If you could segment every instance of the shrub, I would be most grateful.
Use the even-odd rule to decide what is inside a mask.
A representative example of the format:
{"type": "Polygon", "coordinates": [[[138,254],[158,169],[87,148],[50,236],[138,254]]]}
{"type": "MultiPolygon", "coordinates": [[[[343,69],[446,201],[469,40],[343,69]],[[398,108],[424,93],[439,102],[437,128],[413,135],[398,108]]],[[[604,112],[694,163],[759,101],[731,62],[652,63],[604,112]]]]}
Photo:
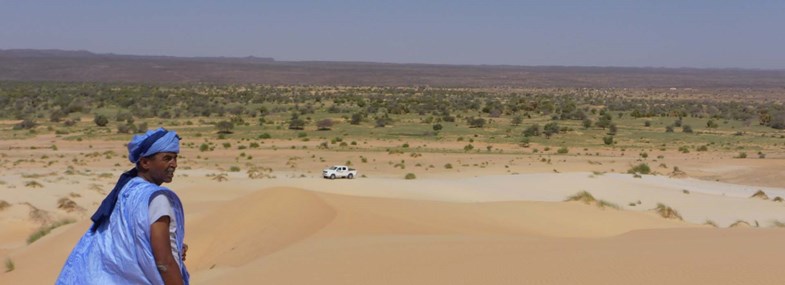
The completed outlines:
{"type": "Polygon", "coordinates": [[[240,167],[236,166],[231,166],[229,170],[231,172],[239,172],[241,170],[240,167]]]}
{"type": "Polygon", "coordinates": [[[5,272],[10,272],[14,270],[15,269],[15,265],[13,261],[9,258],[7,258],[5,262],[5,272]]]}
{"type": "Polygon", "coordinates": [[[736,155],[734,158],[737,158],[742,159],[747,158],[747,153],[745,152],[740,152],[737,157],[736,155]]]}
{"type": "Polygon", "coordinates": [[[561,129],[560,128],[557,122],[550,122],[543,127],[543,134],[548,138],[554,134],[555,134],[559,133],[561,129]]]}
{"type": "Polygon", "coordinates": [[[687,125],[683,125],[682,130],[685,133],[693,133],[693,131],[691,127],[692,126],[687,125]]]}
{"type": "Polygon", "coordinates": [[[218,133],[221,134],[231,134],[235,124],[230,121],[221,121],[217,123],[216,123],[215,127],[218,129],[218,133]]]}
{"type": "Polygon", "coordinates": [[[614,140],[614,137],[609,135],[610,136],[605,136],[603,137],[603,141],[605,145],[612,145],[614,140]]]}
{"type": "Polygon", "coordinates": [[[203,152],[209,150],[209,145],[206,143],[202,143],[199,148],[199,150],[203,152]]]}
{"type": "Polygon", "coordinates": [[[117,127],[117,133],[122,134],[126,134],[137,131],[135,129],[135,125],[131,124],[119,124],[117,127]]]}
{"type": "Polygon", "coordinates": [[[323,131],[328,130],[330,130],[334,124],[334,123],[331,119],[327,118],[322,120],[321,120],[316,123],[317,127],[317,130],[323,131]]]}
{"type": "Polygon", "coordinates": [[[569,151],[569,149],[565,147],[562,147],[557,150],[558,155],[559,154],[567,154],[569,151]]]}
{"type": "Polygon", "coordinates": [[[97,126],[101,127],[105,127],[109,122],[108,118],[106,116],[102,115],[96,115],[94,118],[94,122],[97,126]]]}
{"type": "Polygon", "coordinates": [[[454,166],[450,163],[446,163],[444,166],[445,169],[452,169],[453,167],[454,166]]]}
{"type": "Polygon", "coordinates": [[[13,129],[16,130],[26,129],[30,129],[34,128],[37,124],[31,119],[24,119],[19,123],[13,126],[13,129]]]}
{"type": "Polygon", "coordinates": [[[272,136],[268,133],[263,133],[258,136],[259,139],[270,139],[271,137],[272,136]]]}
{"type": "Polygon", "coordinates": [[[651,171],[649,166],[645,163],[641,163],[629,169],[627,172],[631,174],[637,174],[635,173],[644,174],[649,174],[650,172],[651,171]]]}
{"type": "Polygon", "coordinates": [[[416,175],[413,173],[408,173],[405,175],[405,179],[407,180],[411,180],[416,179],[416,175]]]}
{"type": "Polygon", "coordinates": [[[533,124],[525,129],[523,132],[524,137],[539,136],[540,134],[540,128],[539,124],[533,124]]]}

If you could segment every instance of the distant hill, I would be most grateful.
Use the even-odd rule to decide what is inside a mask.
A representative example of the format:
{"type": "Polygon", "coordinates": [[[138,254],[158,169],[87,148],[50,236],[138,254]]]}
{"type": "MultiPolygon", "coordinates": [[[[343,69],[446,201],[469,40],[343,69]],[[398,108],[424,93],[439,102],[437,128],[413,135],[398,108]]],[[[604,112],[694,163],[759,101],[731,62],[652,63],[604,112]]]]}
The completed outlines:
{"type": "Polygon", "coordinates": [[[13,81],[109,82],[163,84],[207,83],[218,84],[237,83],[317,85],[412,86],[458,87],[565,87],[665,88],[669,87],[686,88],[785,88],[785,70],[661,68],[539,66],[463,65],[403,64],[357,62],[293,61],[277,61],[272,58],[248,57],[188,57],[99,54],[86,51],[42,50],[0,50],[0,80],[13,81]]]}

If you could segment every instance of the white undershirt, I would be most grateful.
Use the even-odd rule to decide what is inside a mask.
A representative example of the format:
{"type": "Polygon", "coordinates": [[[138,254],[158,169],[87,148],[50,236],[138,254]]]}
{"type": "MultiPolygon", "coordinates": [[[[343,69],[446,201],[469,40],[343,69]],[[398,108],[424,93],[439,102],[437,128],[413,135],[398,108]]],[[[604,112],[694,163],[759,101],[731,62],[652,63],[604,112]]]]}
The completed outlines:
{"type": "Polygon", "coordinates": [[[173,257],[179,266],[180,258],[179,250],[176,245],[176,237],[177,221],[174,214],[174,211],[167,196],[163,194],[158,194],[150,202],[148,210],[149,224],[151,225],[161,217],[168,216],[170,220],[169,227],[170,244],[173,257]]]}

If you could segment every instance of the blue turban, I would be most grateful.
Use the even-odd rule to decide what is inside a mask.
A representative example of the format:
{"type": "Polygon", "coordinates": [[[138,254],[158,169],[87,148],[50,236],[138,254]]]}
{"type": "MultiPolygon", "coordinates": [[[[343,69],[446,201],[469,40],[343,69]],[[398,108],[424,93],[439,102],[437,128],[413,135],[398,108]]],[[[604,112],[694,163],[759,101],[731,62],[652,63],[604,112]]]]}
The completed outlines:
{"type": "Polygon", "coordinates": [[[168,131],[164,128],[160,128],[155,130],[150,130],[142,135],[135,135],[132,140],[128,143],[129,159],[132,163],[137,163],[140,158],[149,156],[161,152],[168,152],[179,153],[179,144],[180,138],[175,131],[168,131]]]}
{"type": "MultiPolygon", "coordinates": [[[[128,144],[129,153],[128,158],[133,163],[137,163],[141,157],[145,157],[162,152],[170,152],[179,153],[179,145],[180,137],[173,131],[169,131],[163,128],[148,131],[143,135],[135,135],[128,144]]],[[[112,191],[106,197],[91,218],[94,223],[92,229],[93,232],[104,222],[108,220],[115,206],[120,191],[130,180],[138,175],[138,170],[134,168],[122,174],[112,191]]]]}

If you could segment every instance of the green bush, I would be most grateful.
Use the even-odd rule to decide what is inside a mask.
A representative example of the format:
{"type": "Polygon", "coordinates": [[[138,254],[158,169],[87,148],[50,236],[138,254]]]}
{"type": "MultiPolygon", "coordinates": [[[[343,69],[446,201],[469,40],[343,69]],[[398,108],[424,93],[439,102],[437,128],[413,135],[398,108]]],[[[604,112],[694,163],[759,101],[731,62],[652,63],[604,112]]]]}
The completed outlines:
{"type": "Polygon", "coordinates": [[[408,173],[405,175],[405,179],[407,180],[411,180],[416,179],[416,175],[413,173],[408,173]]]}
{"type": "Polygon", "coordinates": [[[649,166],[645,163],[641,163],[629,169],[627,172],[631,174],[637,174],[635,173],[644,174],[649,174],[651,171],[649,166]]]}

